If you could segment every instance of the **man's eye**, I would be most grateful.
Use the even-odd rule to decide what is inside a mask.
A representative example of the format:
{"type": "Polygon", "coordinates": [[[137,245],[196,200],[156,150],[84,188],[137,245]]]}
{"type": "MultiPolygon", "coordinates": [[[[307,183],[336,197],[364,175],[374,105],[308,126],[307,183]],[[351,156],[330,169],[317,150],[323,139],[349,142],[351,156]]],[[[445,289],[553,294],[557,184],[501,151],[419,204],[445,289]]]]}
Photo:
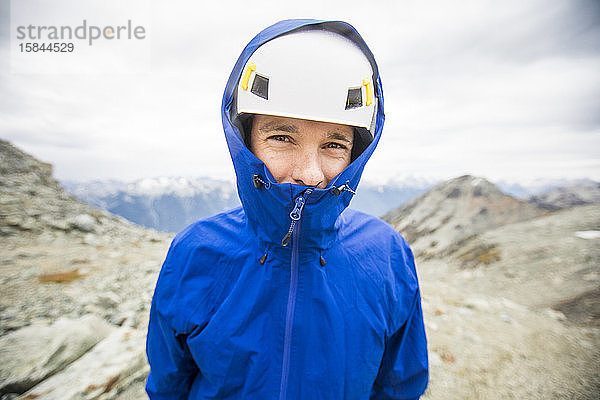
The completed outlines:
{"type": "Polygon", "coordinates": [[[327,148],[338,149],[346,149],[348,148],[344,145],[340,143],[335,142],[331,142],[327,144],[327,148]]]}
{"type": "Polygon", "coordinates": [[[274,135],[272,136],[271,136],[267,139],[270,139],[282,142],[288,142],[290,141],[290,137],[286,135],[274,135]]]}

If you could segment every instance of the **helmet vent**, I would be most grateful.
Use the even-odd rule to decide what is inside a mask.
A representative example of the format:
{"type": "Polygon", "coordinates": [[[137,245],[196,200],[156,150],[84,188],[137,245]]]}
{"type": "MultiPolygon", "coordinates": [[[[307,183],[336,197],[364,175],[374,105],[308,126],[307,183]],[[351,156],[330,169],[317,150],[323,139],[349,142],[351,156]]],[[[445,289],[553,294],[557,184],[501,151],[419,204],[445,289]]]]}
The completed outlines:
{"type": "Polygon", "coordinates": [[[363,105],[362,100],[362,91],[361,87],[357,87],[359,88],[350,88],[348,89],[346,105],[345,108],[346,110],[360,107],[363,105]]]}
{"type": "Polygon", "coordinates": [[[258,74],[256,74],[252,85],[251,92],[256,95],[260,97],[268,100],[268,92],[269,78],[258,74]]]}

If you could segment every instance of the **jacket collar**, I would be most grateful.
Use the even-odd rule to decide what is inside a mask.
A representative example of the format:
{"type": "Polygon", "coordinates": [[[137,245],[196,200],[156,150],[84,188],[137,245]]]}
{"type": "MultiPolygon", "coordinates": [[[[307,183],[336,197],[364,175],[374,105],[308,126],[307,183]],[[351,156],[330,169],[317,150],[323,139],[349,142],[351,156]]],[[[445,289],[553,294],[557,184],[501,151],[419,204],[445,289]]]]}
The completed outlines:
{"type": "Polygon", "coordinates": [[[353,194],[347,190],[336,196],[332,189],[345,185],[356,190],[365,165],[379,142],[384,121],[383,95],[380,77],[372,54],[356,30],[346,22],[297,19],[278,22],[259,33],[243,50],[234,67],[226,86],[222,103],[222,121],[227,142],[236,173],[238,193],[246,216],[249,229],[255,234],[259,240],[269,246],[281,246],[281,242],[291,224],[290,214],[294,207],[295,199],[308,188],[303,186],[289,183],[281,184],[277,183],[262,161],[252,154],[245,145],[239,128],[232,123],[234,116],[232,108],[234,97],[234,91],[240,78],[243,67],[254,51],[262,44],[282,34],[311,25],[322,25],[345,35],[358,44],[372,61],[375,74],[374,79],[378,101],[378,106],[374,138],[366,150],[327,185],[326,189],[316,189],[307,197],[301,219],[301,227],[300,246],[321,249],[325,249],[331,246],[335,240],[341,221],[340,217],[343,211],[349,204],[353,194]],[[267,184],[256,186],[253,177],[258,176],[267,184]]]}

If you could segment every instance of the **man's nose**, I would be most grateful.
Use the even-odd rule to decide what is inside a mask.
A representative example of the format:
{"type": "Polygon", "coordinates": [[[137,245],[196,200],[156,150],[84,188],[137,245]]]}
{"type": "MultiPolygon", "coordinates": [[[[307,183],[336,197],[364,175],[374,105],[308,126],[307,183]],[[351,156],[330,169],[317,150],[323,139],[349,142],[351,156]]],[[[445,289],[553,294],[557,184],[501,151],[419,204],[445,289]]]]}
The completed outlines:
{"type": "Polygon", "coordinates": [[[322,188],[326,186],[325,178],[318,155],[316,151],[308,151],[308,150],[298,154],[294,162],[294,167],[292,171],[292,178],[294,182],[301,185],[322,188]]]}

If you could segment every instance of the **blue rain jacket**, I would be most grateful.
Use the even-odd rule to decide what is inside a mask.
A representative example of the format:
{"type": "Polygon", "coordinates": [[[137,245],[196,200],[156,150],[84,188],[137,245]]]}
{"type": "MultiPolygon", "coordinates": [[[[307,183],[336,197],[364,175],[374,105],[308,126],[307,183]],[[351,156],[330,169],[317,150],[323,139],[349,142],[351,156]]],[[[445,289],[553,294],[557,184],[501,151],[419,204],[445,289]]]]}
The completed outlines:
{"type": "Polygon", "coordinates": [[[276,183],[265,165],[248,150],[237,127],[232,124],[233,93],[246,61],[257,47],[280,34],[308,25],[322,24],[347,36],[358,44],[376,67],[371,53],[358,33],[347,23],[309,20],[288,20],[277,23],[258,34],[243,50],[227,83],[222,104],[222,117],[225,134],[235,169],[242,207],[198,221],[175,236],[163,264],[152,300],[147,340],[147,354],[151,370],[145,387],[150,399],[417,399],[425,390],[428,380],[427,350],[418,283],[412,252],[404,239],[390,225],[375,217],[347,208],[365,165],[379,142],[384,121],[382,86],[377,71],[374,78],[379,104],[374,139],[365,151],[323,189],[276,183]],[[291,226],[290,245],[282,247],[282,240],[291,226]]]}

